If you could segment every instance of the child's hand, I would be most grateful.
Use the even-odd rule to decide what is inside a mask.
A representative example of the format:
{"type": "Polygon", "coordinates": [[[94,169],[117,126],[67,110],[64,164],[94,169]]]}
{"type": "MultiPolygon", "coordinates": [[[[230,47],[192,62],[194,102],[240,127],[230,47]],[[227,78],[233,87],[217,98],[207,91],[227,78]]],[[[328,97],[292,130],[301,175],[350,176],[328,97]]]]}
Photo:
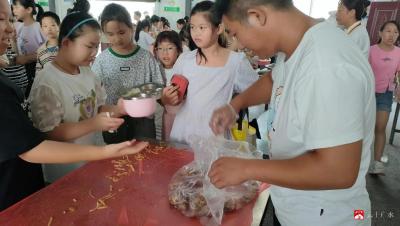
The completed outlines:
{"type": "Polygon", "coordinates": [[[123,98],[119,98],[117,104],[118,113],[121,115],[127,115],[127,113],[124,106],[123,102],[123,98]]]}
{"type": "Polygon", "coordinates": [[[178,92],[179,86],[168,86],[163,89],[163,93],[161,99],[162,103],[165,105],[174,105],[172,106],[178,105],[180,101],[179,102],[179,97],[178,92]]]}
{"type": "Polygon", "coordinates": [[[4,60],[0,58],[0,68],[6,68],[8,65],[8,63],[4,60]]]}
{"type": "Polygon", "coordinates": [[[95,131],[114,131],[118,129],[119,127],[124,121],[122,118],[113,118],[106,114],[109,112],[101,112],[91,119],[92,121],[92,125],[95,129],[95,131]]]}
{"type": "Polygon", "coordinates": [[[105,154],[105,158],[110,158],[122,156],[124,155],[135,154],[141,151],[148,146],[148,142],[137,142],[134,140],[130,141],[128,141],[116,144],[112,144],[105,146],[104,147],[105,154]]]}

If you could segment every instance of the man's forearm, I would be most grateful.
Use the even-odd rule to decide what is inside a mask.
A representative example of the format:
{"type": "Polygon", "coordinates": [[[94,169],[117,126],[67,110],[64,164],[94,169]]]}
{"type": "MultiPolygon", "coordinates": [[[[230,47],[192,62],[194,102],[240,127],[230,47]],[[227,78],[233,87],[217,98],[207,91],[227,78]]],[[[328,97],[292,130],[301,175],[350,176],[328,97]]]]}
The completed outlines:
{"type": "Polygon", "coordinates": [[[359,167],[361,159],[361,151],[362,141],[324,150],[315,151],[311,151],[293,159],[281,160],[247,160],[246,166],[244,170],[247,177],[255,180],[264,181],[271,184],[294,189],[310,190],[342,189],[351,187],[354,183],[358,175],[359,167]]]}

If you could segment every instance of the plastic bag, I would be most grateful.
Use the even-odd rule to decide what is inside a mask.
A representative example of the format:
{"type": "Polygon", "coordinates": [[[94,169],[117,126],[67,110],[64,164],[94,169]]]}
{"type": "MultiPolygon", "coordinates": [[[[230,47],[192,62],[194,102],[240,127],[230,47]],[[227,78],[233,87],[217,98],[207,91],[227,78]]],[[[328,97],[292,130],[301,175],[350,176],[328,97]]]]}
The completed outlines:
{"type": "Polygon", "coordinates": [[[207,175],[212,163],[220,157],[225,156],[245,158],[261,158],[262,154],[246,142],[231,141],[215,137],[207,139],[201,138],[197,136],[191,136],[191,140],[190,145],[194,152],[195,157],[194,161],[184,166],[175,173],[170,182],[168,191],[170,204],[188,217],[200,217],[203,225],[220,225],[222,221],[223,213],[233,211],[241,208],[256,197],[259,187],[259,183],[255,181],[248,181],[240,185],[236,186],[227,187],[223,189],[217,189],[210,181],[207,175]]]}

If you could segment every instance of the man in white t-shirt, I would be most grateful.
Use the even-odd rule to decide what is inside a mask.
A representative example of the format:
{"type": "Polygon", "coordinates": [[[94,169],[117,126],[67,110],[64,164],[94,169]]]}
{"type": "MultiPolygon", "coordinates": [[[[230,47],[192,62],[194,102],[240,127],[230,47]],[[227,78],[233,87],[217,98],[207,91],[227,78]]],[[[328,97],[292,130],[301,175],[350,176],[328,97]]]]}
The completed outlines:
{"type": "Polygon", "coordinates": [[[223,22],[230,34],[234,36],[245,46],[263,58],[277,54],[277,61],[271,75],[266,75],[248,89],[232,100],[229,104],[215,111],[210,122],[211,129],[217,134],[224,132],[233,122],[239,109],[253,105],[269,102],[268,138],[270,142],[270,160],[249,160],[233,158],[222,158],[213,163],[208,175],[215,186],[220,188],[241,183],[251,179],[267,182],[271,184],[270,193],[278,219],[282,225],[333,225],[370,225],[370,200],[366,189],[365,176],[369,165],[375,120],[374,78],[370,66],[360,50],[340,29],[328,22],[317,23],[314,19],[305,15],[295,8],[291,0],[238,0],[234,2],[226,0],[216,0],[216,13],[223,17],[223,22]],[[358,217],[365,213],[365,218],[358,217]]]}

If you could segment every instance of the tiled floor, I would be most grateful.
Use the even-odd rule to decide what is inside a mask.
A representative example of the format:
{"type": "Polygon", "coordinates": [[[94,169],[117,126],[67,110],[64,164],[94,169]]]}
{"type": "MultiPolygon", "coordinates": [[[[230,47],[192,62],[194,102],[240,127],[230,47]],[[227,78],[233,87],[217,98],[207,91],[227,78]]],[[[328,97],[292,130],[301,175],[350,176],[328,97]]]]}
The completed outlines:
{"type": "MultiPolygon", "coordinates": [[[[386,166],[385,176],[375,176],[367,175],[367,188],[370,196],[372,208],[372,226],[400,226],[400,133],[395,134],[393,145],[389,145],[388,142],[396,104],[393,104],[391,116],[386,130],[387,134],[387,142],[384,153],[390,158],[386,166]]],[[[397,128],[400,128],[400,118],[397,124],[397,128]]]]}

